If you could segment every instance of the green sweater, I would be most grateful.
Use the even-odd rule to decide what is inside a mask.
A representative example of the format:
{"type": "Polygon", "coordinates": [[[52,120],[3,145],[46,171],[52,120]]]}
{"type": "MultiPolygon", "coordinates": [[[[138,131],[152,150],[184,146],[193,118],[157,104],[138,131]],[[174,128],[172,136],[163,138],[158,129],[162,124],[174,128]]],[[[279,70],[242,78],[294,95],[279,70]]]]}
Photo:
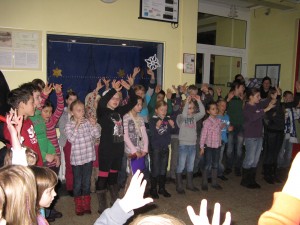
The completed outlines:
{"type": "Polygon", "coordinates": [[[56,154],[55,149],[55,148],[51,142],[47,137],[46,131],[47,131],[46,125],[44,120],[41,115],[41,111],[37,109],[36,108],[35,115],[31,117],[30,118],[34,126],[34,130],[36,134],[38,141],[38,142],[42,156],[43,162],[47,161],[46,160],[45,158],[46,154],[56,154]]]}
{"type": "MultiPolygon", "coordinates": [[[[149,119],[152,118],[155,113],[156,102],[157,98],[157,93],[153,93],[151,97],[151,99],[149,103],[148,103],[149,119]]],[[[172,103],[170,99],[167,99],[167,115],[171,115],[172,111],[172,103]]]]}
{"type": "Polygon", "coordinates": [[[242,125],[243,125],[243,120],[244,122],[243,115],[243,102],[239,97],[235,96],[227,103],[227,113],[229,116],[231,125],[235,126],[242,125]]]}

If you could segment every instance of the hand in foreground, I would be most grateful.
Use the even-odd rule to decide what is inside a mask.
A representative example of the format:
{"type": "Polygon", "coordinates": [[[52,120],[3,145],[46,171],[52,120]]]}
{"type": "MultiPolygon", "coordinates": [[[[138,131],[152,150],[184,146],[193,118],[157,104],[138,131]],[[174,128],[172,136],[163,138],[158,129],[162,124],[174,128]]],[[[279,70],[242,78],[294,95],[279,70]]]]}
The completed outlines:
{"type": "MultiPolygon", "coordinates": [[[[187,209],[190,219],[194,225],[210,225],[209,220],[207,216],[207,200],[205,199],[204,198],[201,202],[199,215],[196,215],[193,208],[190,206],[187,207],[187,209]]],[[[214,211],[211,225],[219,225],[220,223],[220,204],[218,203],[216,203],[214,207],[214,211]]],[[[221,225],[230,225],[231,220],[231,216],[230,212],[227,212],[226,214],[224,223],[221,225]]]]}
{"type": "Polygon", "coordinates": [[[142,180],[144,176],[139,169],[133,176],[129,186],[125,195],[119,202],[121,208],[127,213],[134,209],[140,208],[141,207],[151,202],[153,202],[153,198],[144,198],[144,194],[147,181],[146,180],[142,180]]]}

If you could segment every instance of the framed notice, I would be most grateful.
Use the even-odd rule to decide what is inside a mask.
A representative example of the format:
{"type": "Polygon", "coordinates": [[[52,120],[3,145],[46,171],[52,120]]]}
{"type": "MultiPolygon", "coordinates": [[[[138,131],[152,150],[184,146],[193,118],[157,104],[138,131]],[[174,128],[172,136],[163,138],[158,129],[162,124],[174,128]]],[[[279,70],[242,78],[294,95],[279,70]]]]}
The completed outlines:
{"type": "Polygon", "coordinates": [[[183,55],[183,73],[189,73],[194,74],[195,72],[195,54],[191,54],[185,53],[183,55]]]}
{"type": "Polygon", "coordinates": [[[140,14],[139,18],[142,19],[147,19],[160,21],[174,23],[178,23],[179,9],[179,0],[140,0],[140,14]]]}
{"type": "Polygon", "coordinates": [[[265,77],[269,77],[270,78],[272,82],[272,86],[279,86],[280,76],[280,69],[281,65],[279,64],[256,64],[255,67],[255,78],[259,78],[262,79],[265,77]]]}
{"type": "Polygon", "coordinates": [[[42,35],[40,31],[22,30],[16,29],[0,28],[0,68],[2,69],[25,70],[23,69],[37,70],[41,69],[41,65],[42,45],[41,37],[42,35]]]}

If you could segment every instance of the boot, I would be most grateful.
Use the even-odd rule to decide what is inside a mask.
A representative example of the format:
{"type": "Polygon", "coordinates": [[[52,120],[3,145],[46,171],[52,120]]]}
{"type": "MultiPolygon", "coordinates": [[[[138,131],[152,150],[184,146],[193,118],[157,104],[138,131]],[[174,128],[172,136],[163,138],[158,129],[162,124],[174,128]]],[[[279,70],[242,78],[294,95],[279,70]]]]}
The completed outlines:
{"type": "Polygon", "coordinates": [[[182,174],[183,173],[176,173],[176,190],[178,194],[185,194],[185,190],[183,189],[182,174]]]}
{"type": "Polygon", "coordinates": [[[204,170],[202,173],[202,185],[201,189],[204,191],[208,191],[208,181],[207,174],[207,170],[204,170]]]}
{"type": "Polygon", "coordinates": [[[199,191],[199,189],[194,186],[193,181],[193,173],[191,172],[187,172],[187,183],[186,187],[187,189],[192,191],[195,192],[199,191]]]}
{"type": "Polygon", "coordinates": [[[217,190],[221,190],[222,188],[217,182],[217,176],[218,170],[216,169],[212,169],[212,187],[217,190]]]}
{"type": "Polygon", "coordinates": [[[117,199],[118,197],[119,187],[118,189],[118,184],[112,184],[114,185],[109,185],[109,186],[108,188],[110,193],[111,199],[110,205],[112,206],[117,199]]]}
{"type": "Polygon", "coordinates": [[[91,201],[91,196],[89,195],[84,196],[82,197],[83,203],[83,212],[86,214],[91,214],[91,203],[90,205],[91,201]]]}
{"type": "Polygon", "coordinates": [[[159,178],[159,189],[158,193],[163,195],[165,197],[171,197],[171,194],[167,192],[167,190],[165,188],[166,176],[164,175],[160,175],[159,178]]]}
{"type": "Polygon", "coordinates": [[[248,169],[242,168],[242,179],[240,185],[246,187],[248,187],[250,183],[250,169],[248,169]]]}
{"type": "Polygon", "coordinates": [[[264,171],[264,180],[268,183],[270,184],[274,184],[273,176],[272,165],[266,164],[263,165],[264,171]]]}
{"type": "Polygon", "coordinates": [[[277,164],[273,164],[272,166],[272,170],[273,174],[274,182],[278,183],[282,183],[281,179],[279,179],[277,171],[277,164]]]}
{"type": "Polygon", "coordinates": [[[74,197],[75,207],[75,211],[76,215],[81,216],[84,214],[82,200],[82,196],[77,196],[79,197],[74,197]]]}
{"type": "Polygon", "coordinates": [[[151,185],[150,194],[153,199],[158,199],[159,197],[158,193],[157,192],[157,178],[155,177],[151,177],[151,185]]]}
{"type": "Polygon", "coordinates": [[[256,168],[251,168],[250,171],[251,171],[250,174],[250,184],[248,186],[250,187],[248,188],[257,189],[262,187],[256,182],[256,168]]]}
{"type": "Polygon", "coordinates": [[[106,208],[108,208],[108,201],[107,190],[99,190],[101,191],[96,191],[98,200],[99,207],[98,212],[99,214],[103,214],[102,213],[106,208]]]}

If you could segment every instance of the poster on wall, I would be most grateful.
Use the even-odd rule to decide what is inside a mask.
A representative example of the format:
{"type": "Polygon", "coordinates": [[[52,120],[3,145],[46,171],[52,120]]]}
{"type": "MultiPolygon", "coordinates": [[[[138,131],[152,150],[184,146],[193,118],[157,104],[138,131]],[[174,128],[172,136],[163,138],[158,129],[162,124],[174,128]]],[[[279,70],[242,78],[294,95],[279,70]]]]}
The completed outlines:
{"type": "Polygon", "coordinates": [[[37,31],[21,30],[14,29],[0,28],[0,69],[31,69],[35,70],[37,69],[41,69],[41,32],[37,31]]]}
{"type": "Polygon", "coordinates": [[[140,14],[139,18],[142,19],[147,19],[160,21],[174,23],[178,23],[179,9],[179,0],[140,0],[140,14]]]}
{"type": "Polygon", "coordinates": [[[258,78],[263,79],[264,77],[268,77],[270,78],[272,82],[272,86],[279,86],[280,76],[280,64],[256,64],[255,67],[255,78],[258,78]]]}
{"type": "Polygon", "coordinates": [[[185,53],[183,55],[183,73],[187,73],[194,74],[195,72],[195,54],[191,54],[185,53]]]}

